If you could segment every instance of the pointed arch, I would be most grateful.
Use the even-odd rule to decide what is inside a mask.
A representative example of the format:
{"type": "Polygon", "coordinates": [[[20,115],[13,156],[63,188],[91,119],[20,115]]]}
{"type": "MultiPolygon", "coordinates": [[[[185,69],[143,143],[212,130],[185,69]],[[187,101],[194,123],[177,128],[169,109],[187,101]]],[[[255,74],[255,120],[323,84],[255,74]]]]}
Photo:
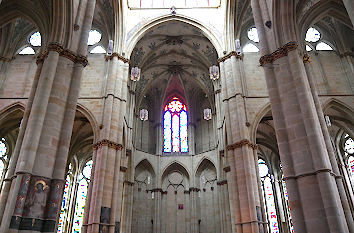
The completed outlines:
{"type": "MultiPolygon", "coordinates": [[[[197,21],[194,19],[185,16],[177,15],[172,15],[168,14],[170,15],[165,15],[154,19],[149,22],[143,26],[136,32],[130,37],[128,36],[125,41],[131,41],[126,44],[127,49],[125,53],[127,57],[130,57],[134,48],[138,42],[149,30],[155,26],[156,26],[165,22],[173,21],[177,21],[186,23],[191,25],[201,30],[210,41],[215,48],[217,52],[219,57],[223,56],[223,49],[219,40],[217,36],[213,33],[211,29],[206,27],[202,23],[197,21]]],[[[128,35],[130,34],[129,32],[128,35]]]]}
{"type": "Polygon", "coordinates": [[[162,179],[160,180],[164,180],[169,173],[174,170],[180,171],[181,173],[185,175],[188,180],[190,180],[190,175],[187,168],[183,164],[176,160],[171,162],[162,170],[162,179]]]}
{"type": "Polygon", "coordinates": [[[96,118],[89,109],[82,104],[78,103],[77,106],[77,111],[81,113],[86,117],[90,124],[92,128],[94,137],[94,142],[96,142],[98,140],[99,130],[98,124],[96,118]]]}
{"type": "Polygon", "coordinates": [[[150,172],[154,177],[155,179],[156,175],[155,171],[154,169],[150,162],[146,159],[144,159],[138,163],[135,167],[135,174],[136,174],[140,171],[146,170],[150,172]]]}
{"type": "Polygon", "coordinates": [[[252,124],[251,133],[251,140],[252,142],[256,142],[256,138],[257,130],[261,121],[266,114],[271,113],[271,107],[270,103],[267,103],[266,105],[261,108],[261,109],[257,114],[252,124]]]}
{"type": "Polygon", "coordinates": [[[208,158],[204,157],[198,164],[197,168],[195,172],[195,176],[197,177],[201,175],[201,173],[205,168],[209,167],[213,169],[214,169],[215,173],[216,174],[217,174],[217,170],[215,164],[208,158]]]}

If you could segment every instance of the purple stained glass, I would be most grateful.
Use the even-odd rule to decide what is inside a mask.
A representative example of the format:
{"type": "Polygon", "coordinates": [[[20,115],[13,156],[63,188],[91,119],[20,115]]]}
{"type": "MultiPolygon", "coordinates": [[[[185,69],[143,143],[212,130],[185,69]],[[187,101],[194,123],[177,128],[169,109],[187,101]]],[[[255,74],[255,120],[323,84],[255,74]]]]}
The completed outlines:
{"type": "Polygon", "coordinates": [[[180,134],[179,116],[175,114],[174,114],[172,118],[172,142],[173,152],[179,152],[180,150],[180,137],[179,132],[180,134]]]}
{"type": "Polygon", "coordinates": [[[88,189],[89,181],[90,183],[90,178],[92,167],[93,162],[90,159],[85,165],[82,171],[78,177],[79,184],[78,182],[77,196],[75,206],[75,210],[72,229],[72,232],[77,233],[75,232],[80,233],[83,221],[84,215],[84,210],[86,199],[88,189]]]}
{"type": "Polygon", "coordinates": [[[187,108],[176,96],[165,106],[164,121],[164,152],[188,152],[188,146],[187,127],[188,125],[187,108]]]}
{"type": "MultiPolygon", "coordinates": [[[[65,224],[67,220],[67,216],[69,207],[69,193],[71,185],[71,174],[69,173],[66,178],[66,181],[64,191],[62,205],[59,220],[57,233],[59,233],[64,232],[65,228],[65,224]]],[[[71,168],[71,163],[70,166],[71,168]]]]}
{"type": "Polygon", "coordinates": [[[258,161],[259,172],[261,177],[262,187],[262,191],[264,198],[264,205],[267,215],[269,223],[270,231],[270,233],[279,233],[279,229],[276,211],[275,201],[274,196],[271,178],[270,179],[269,169],[267,165],[264,160],[260,159],[258,161]]]}
{"type": "Polygon", "coordinates": [[[171,134],[172,136],[171,129],[171,114],[168,110],[164,115],[164,152],[171,152],[171,134]]]}
{"type": "Polygon", "coordinates": [[[180,115],[180,129],[181,147],[181,152],[187,152],[188,150],[187,130],[187,121],[188,123],[187,115],[186,111],[182,111],[180,115]]]}

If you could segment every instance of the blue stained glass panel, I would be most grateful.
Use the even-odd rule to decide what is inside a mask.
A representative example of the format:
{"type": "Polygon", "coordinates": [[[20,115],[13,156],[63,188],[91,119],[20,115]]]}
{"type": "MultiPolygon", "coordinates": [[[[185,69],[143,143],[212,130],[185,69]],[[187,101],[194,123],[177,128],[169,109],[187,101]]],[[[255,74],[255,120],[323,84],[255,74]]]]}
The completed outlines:
{"type": "Polygon", "coordinates": [[[78,176],[79,184],[78,182],[77,196],[75,206],[75,210],[73,222],[72,231],[74,233],[80,233],[84,217],[84,211],[88,187],[90,181],[90,177],[93,163],[92,160],[91,160],[86,163],[84,168],[80,175],[78,176]]]}
{"type": "Polygon", "coordinates": [[[66,181],[64,191],[62,205],[59,220],[57,233],[59,233],[64,232],[66,220],[69,204],[69,192],[71,185],[71,181],[70,174],[68,174],[66,178],[66,181]]]}
{"type": "Polygon", "coordinates": [[[165,114],[164,112],[164,152],[188,152],[188,136],[187,138],[188,122],[187,109],[186,105],[181,102],[176,96],[164,107],[165,114]]]}
{"type": "Polygon", "coordinates": [[[179,152],[180,150],[180,137],[179,133],[180,129],[179,120],[179,116],[177,115],[173,115],[172,120],[172,140],[173,152],[179,152]]]}
{"type": "Polygon", "coordinates": [[[180,115],[180,128],[181,146],[181,152],[188,152],[188,147],[187,132],[187,128],[188,120],[186,111],[182,111],[180,115]]]}
{"type": "Polygon", "coordinates": [[[171,138],[172,134],[171,129],[171,113],[168,111],[166,111],[164,115],[164,152],[171,152],[171,138]]]}

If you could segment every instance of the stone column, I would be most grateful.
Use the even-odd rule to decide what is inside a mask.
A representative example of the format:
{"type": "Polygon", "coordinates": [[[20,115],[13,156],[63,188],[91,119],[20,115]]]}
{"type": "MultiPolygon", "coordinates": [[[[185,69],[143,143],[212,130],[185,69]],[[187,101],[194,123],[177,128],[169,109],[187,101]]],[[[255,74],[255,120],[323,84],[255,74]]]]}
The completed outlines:
{"type": "Polygon", "coordinates": [[[227,157],[229,164],[230,177],[231,181],[229,186],[232,190],[233,200],[231,207],[235,214],[235,228],[238,233],[244,233],[248,232],[259,233],[257,214],[256,210],[260,203],[258,192],[256,170],[256,165],[254,160],[253,151],[257,149],[256,145],[250,141],[250,133],[248,128],[249,124],[247,121],[243,97],[242,79],[242,57],[235,52],[232,52],[219,60],[222,85],[222,90],[225,114],[227,139],[227,157]]]}
{"type": "Polygon", "coordinates": [[[351,0],[343,0],[343,2],[347,11],[348,14],[353,26],[354,26],[354,2],[351,0]]]}
{"type": "MultiPolygon", "coordinates": [[[[54,232],[56,228],[65,180],[64,181],[66,164],[79,91],[83,67],[87,65],[87,60],[85,56],[87,51],[86,41],[91,27],[96,0],[86,1],[86,7],[84,12],[79,12],[81,17],[79,30],[75,35],[76,43],[72,43],[73,52],[57,42],[50,42],[41,56],[37,59],[37,63],[42,63],[37,69],[38,81],[32,88],[33,97],[27,107],[28,119],[26,124],[22,128],[23,138],[20,134],[17,147],[18,159],[14,174],[11,178],[11,185],[6,185],[6,189],[10,188],[8,198],[0,203],[6,202],[1,224],[0,232],[17,232],[24,229],[28,232],[54,232]]],[[[51,38],[51,41],[62,41],[57,38],[51,38]]],[[[53,26],[55,31],[55,22],[59,19],[54,19],[53,26]]]]}
{"type": "Polygon", "coordinates": [[[92,194],[89,206],[89,210],[87,218],[87,228],[82,228],[87,232],[96,232],[107,231],[111,233],[115,232],[116,225],[119,227],[122,195],[122,186],[123,180],[120,175],[128,169],[123,164],[122,159],[125,157],[123,149],[123,132],[124,118],[126,110],[127,87],[128,73],[128,60],[115,53],[107,58],[108,66],[108,71],[103,113],[103,127],[100,135],[100,139],[94,146],[96,157],[96,161],[94,179],[92,185],[92,194]]]}
{"type": "Polygon", "coordinates": [[[22,144],[25,131],[27,125],[30,112],[37,87],[39,78],[41,72],[42,66],[43,63],[39,63],[37,69],[34,79],[32,87],[27,103],[26,110],[25,110],[21,125],[14,150],[12,154],[7,173],[3,185],[1,192],[0,209],[0,222],[1,222],[5,208],[8,198],[12,181],[12,178],[15,174],[15,169],[18,161],[20,150],[22,144]]]}
{"type": "Polygon", "coordinates": [[[190,202],[191,225],[191,233],[198,233],[198,225],[197,208],[197,201],[199,189],[191,187],[189,191],[190,191],[190,202]]]}
{"type": "Polygon", "coordinates": [[[266,28],[263,23],[269,19],[264,17],[268,14],[268,10],[263,1],[252,0],[251,3],[255,21],[261,43],[261,55],[260,63],[264,68],[277,138],[280,155],[284,173],[284,177],[288,191],[292,217],[295,232],[309,232],[313,233],[332,232],[349,232],[336,183],[335,174],[332,167],[318,113],[316,109],[315,102],[307,74],[303,62],[302,52],[298,45],[295,33],[296,29],[292,8],[287,1],[277,1],[273,6],[273,20],[272,29],[266,28]],[[282,32],[278,37],[273,31],[282,32]],[[277,16],[280,11],[281,17],[277,16]]]}
{"type": "Polygon", "coordinates": [[[305,54],[303,60],[306,72],[309,80],[309,84],[314,102],[319,121],[323,134],[330,162],[333,170],[333,174],[336,179],[337,188],[339,193],[342,205],[348,226],[350,232],[354,232],[353,214],[350,208],[348,199],[347,194],[344,187],[343,178],[340,173],[335,153],[333,148],[328,130],[321,105],[317,92],[314,80],[312,69],[310,63],[310,57],[305,54]]]}

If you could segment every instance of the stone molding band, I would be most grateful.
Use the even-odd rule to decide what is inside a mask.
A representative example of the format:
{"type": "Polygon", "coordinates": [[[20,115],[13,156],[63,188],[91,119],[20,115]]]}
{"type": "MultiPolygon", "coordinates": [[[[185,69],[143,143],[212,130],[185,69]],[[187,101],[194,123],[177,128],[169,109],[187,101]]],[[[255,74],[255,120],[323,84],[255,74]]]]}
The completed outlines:
{"type": "Polygon", "coordinates": [[[264,65],[273,63],[276,60],[283,57],[287,56],[290,51],[293,51],[297,49],[298,47],[298,43],[293,41],[286,43],[285,45],[279,48],[274,52],[270,54],[262,56],[259,60],[260,64],[260,66],[264,66],[264,65]]]}
{"type": "Polygon", "coordinates": [[[340,56],[345,57],[345,56],[349,56],[354,58],[354,52],[347,51],[347,52],[342,53],[344,54],[340,54],[340,56]]]}
{"type": "Polygon", "coordinates": [[[110,93],[105,96],[104,97],[106,100],[109,96],[113,96],[112,97],[119,100],[123,102],[128,102],[124,99],[122,99],[122,98],[111,93],[110,93]]]}
{"type": "Polygon", "coordinates": [[[258,149],[258,145],[254,144],[247,139],[244,139],[240,141],[233,144],[227,146],[227,151],[232,150],[243,147],[243,146],[247,146],[253,149],[253,150],[257,150],[258,149]]]}
{"type": "Polygon", "coordinates": [[[223,57],[219,58],[218,61],[220,63],[225,61],[233,56],[234,56],[238,59],[243,60],[243,56],[239,54],[235,51],[231,51],[231,52],[223,57]]]}
{"type": "Polygon", "coordinates": [[[0,61],[6,62],[10,62],[15,59],[13,58],[15,57],[8,58],[1,56],[0,57],[0,61]]]}
{"type": "Polygon", "coordinates": [[[268,222],[265,222],[257,220],[250,220],[252,221],[237,222],[234,224],[237,225],[252,224],[256,223],[259,224],[265,224],[268,222]]]}
{"type": "Polygon", "coordinates": [[[301,178],[309,176],[314,176],[321,173],[329,173],[329,174],[337,179],[343,178],[341,177],[343,176],[338,176],[330,169],[320,169],[313,172],[305,173],[299,175],[289,176],[282,178],[285,180],[296,179],[294,180],[301,178]]]}
{"type": "Polygon", "coordinates": [[[242,93],[237,93],[229,97],[222,100],[222,102],[228,101],[232,99],[237,97],[239,94],[243,99],[244,95],[243,97],[242,93]]]}
{"type": "Polygon", "coordinates": [[[134,186],[134,182],[128,181],[123,181],[124,184],[126,184],[130,186],[134,186]]]}
{"type": "Polygon", "coordinates": [[[223,181],[219,181],[218,180],[217,185],[220,186],[224,185],[228,183],[227,180],[221,180],[223,181]]]}
{"type": "Polygon", "coordinates": [[[78,63],[84,66],[85,68],[88,64],[88,61],[86,56],[78,55],[72,51],[69,50],[64,48],[63,46],[57,43],[50,43],[47,47],[45,51],[36,58],[36,64],[43,62],[48,55],[49,51],[54,51],[58,53],[60,54],[58,55],[68,59],[75,63],[78,63]]]}
{"type": "Polygon", "coordinates": [[[115,57],[119,58],[117,59],[122,61],[125,63],[126,63],[130,64],[130,60],[117,53],[112,53],[112,55],[107,55],[105,58],[106,61],[111,60],[115,57]]]}
{"type": "Polygon", "coordinates": [[[121,172],[125,172],[129,169],[127,167],[121,166],[120,165],[120,170],[121,172]]]}
{"type": "Polygon", "coordinates": [[[109,140],[108,139],[104,139],[94,144],[93,147],[94,150],[98,150],[100,148],[104,146],[106,146],[110,148],[112,148],[116,150],[122,150],[123,148],[122,144],[117,143],[109,140]]]}

